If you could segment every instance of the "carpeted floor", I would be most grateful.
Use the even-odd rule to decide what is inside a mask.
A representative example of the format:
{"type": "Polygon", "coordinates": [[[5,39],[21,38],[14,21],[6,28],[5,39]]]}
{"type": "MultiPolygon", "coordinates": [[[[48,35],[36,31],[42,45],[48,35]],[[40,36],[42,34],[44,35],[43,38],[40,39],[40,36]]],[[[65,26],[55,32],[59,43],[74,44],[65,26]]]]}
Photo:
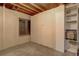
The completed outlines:
{"type": "Polygon", "coordinates": [[[0,52],[0,56],[61,56],[66,55],[55,50],[41,45],[31,42],[24,44],[14,47],[10,48],[9,48],[0,52]]]}

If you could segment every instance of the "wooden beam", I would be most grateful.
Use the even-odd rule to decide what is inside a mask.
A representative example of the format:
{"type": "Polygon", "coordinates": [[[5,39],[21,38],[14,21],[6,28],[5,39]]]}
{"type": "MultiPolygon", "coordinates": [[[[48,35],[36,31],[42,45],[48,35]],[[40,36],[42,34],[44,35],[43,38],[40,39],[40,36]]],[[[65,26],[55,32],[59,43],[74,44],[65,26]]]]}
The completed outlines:
{"type": "MultiPolygon", "coordinates": [[[[45,5],[48,3],[36,3],[36,5],[37,5],[42,8],[42,9],[47,10],[47,6],[45,5]]],[[[49,7],[49,6],[48,5],[48,7],[49,7]]]]}
{"type": "Polygon", "coordinates": [[[42,12],[42,11],[29,3],[24,3],[27,5],[36,10],[40,12],[42,12]]]}
{"type": "Polygon", "coordinates": [[[21,5],[19,6],[23,7],[33,12],[34,13],[39,13],[35,11],[31,9],[30,9],[25,6],[18,3],[16,4],[21,5]]]}
{"type": "Polygon", "coordinates": [[[44,9],[33,3],[30,4],[41,10],[42,11],[44,11],[44,9]]]}
{"type": "Polygon", "coordinates": [[[35,13],[35,12],[23,7],[17,4],[11,3],[12,5],[17,6],[17,7],[27,11],[27,12],[31,13],[35,13]]]}
{"type": "Polygon", "coordinates": [[[10,9],[23,13],[24,13],[29,15],[34,14],[30,12],[25,10],[25,9],[20,8],[17,6],[15,6],[9,3],[5,3],[5,7],[9,9],[10,9]]]}
{"type": "Polygon", "coordinates": [[[31,7],[28,5],[22,3],[20,4],[24,6],[24,7],[29,9],[30,10],[34,11],[35,12],[39,12],[39,11],[35,9],[32,7],[31,7]]]}
{"type": "Polygon", "coordinates": [[[18,8],[15,10],[17,11],[30,15],[31,15],[33,14],[25,11],[25,10],[18,8]]]}

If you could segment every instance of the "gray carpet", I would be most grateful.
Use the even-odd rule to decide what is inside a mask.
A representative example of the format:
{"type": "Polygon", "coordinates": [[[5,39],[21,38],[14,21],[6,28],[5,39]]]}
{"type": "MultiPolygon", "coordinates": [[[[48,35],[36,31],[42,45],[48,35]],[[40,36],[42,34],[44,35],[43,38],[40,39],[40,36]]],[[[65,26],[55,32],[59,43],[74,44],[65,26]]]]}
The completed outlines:
{"type": "Polygon", "coordinates": [[[0,56],[61,56],[66,55],[55,50],[41,45],[31,42],[28,43],[26,43],[15,47],[9,48],[0,52],[0,56]]]}

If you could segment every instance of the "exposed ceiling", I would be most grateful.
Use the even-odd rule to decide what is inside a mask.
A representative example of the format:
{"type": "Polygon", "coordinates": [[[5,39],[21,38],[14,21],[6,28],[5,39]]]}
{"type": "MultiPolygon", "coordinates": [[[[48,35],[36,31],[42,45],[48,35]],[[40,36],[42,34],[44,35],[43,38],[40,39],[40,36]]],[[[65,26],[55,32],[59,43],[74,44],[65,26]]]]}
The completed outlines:
{"type": "Polygon", "coordinates": [[[0,2],[1,7],[3,5],[7,8],[18,11],[23,13],[28,14],[32,16],[38,13],[48,10],[52,8],[58,7],[60,4],[61,3],[8,3],[2,4],[4,3],[1,4],[0,2]]]}

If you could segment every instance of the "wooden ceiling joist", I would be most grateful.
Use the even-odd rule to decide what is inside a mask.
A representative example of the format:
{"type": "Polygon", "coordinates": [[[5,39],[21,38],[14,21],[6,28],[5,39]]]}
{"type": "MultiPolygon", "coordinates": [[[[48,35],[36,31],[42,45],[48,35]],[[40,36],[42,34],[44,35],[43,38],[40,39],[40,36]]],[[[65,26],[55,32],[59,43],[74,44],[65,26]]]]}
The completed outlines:
{"type": "Polygon", "coordinates": [[[3,6],[4,5],[6,8],[12,9],[12,10],[18,11],[32,16],[39,13],[50,9],[58,7],[59,5],[61,5],[60,3],[0,3],[0,6],[3,6]],[[5,4],[5,5],[4,4],[5,4]]]}
{"type": "Polygon", "coordinates": [[[42,11],[44,11],[44,9],[43,9],[37,5],[33,3],[30,4],[41,10],[42,11]]]}
{"type": "Polygon", "coordinates": [[[30,10],[34,11],[35,12],[39,12],[39,11],[31,7],[28,7],[30,6],[22,3],[20,4],[24,6],[24,7],[29,9],[30,10]]]}
{"type": "Polygon", "coordinates": [[[12,3],[11,2],[12,5],[17,6],[17,7],[27,11],[31,13],[35,13],[35,12],[28,9],[18,4],[12,3]]]}
{"type": "Polygon", "coordinates": [[[27,5],[34,9],[38,10],[36,11],[42,12],[42,11],[29,3],[25,3],[25,5],[27,5]]]}

